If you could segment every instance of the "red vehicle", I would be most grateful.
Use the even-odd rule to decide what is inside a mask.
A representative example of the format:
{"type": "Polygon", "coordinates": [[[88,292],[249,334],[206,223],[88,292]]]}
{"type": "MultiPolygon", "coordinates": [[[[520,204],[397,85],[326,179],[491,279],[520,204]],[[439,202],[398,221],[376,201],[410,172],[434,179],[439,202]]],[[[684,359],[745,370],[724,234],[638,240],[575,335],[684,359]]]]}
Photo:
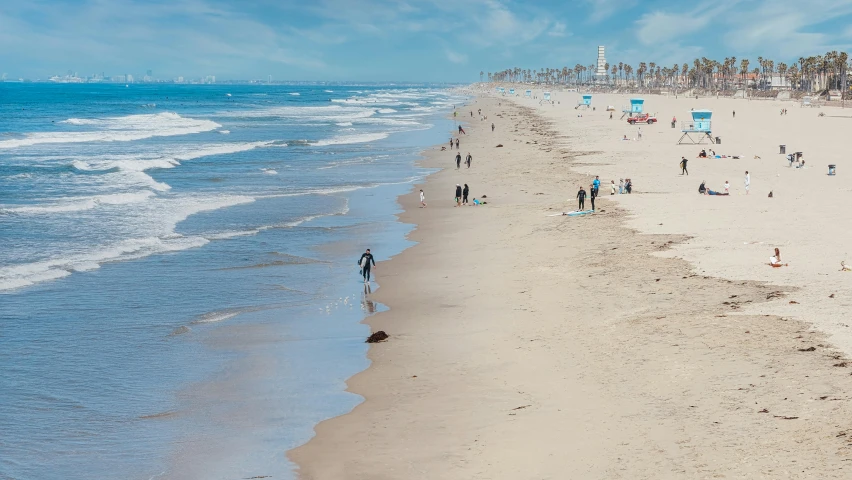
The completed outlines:
{"type": "Polygon", "coordinates": [[[630,117],[626,120],[630,124],[643,123],[652,124],[657,122],[656,118],[651,116],[648,114],[639,114],[630,117]]]}

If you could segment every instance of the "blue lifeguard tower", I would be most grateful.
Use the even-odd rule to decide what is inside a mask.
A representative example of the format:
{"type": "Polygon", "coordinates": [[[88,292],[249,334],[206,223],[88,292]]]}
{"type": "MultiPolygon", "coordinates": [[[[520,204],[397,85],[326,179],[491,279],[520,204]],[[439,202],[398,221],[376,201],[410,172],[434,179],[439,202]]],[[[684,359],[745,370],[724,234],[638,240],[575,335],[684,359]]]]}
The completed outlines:
{"type": "Polygon", "coordinates": [[[531,97],[532,91],[528,89],[526,90],[525,91],[525,97],[531,97]]]}
{"type": "Polygon", "coordinates": [[[579,109],[583,108],[587,109],[591,107],[592,94],[583,94],[582,97],[575,109],[579,109]]]}
{"type": "Polygon", "coordinates": [[[681,130],[683,134],[677,144],[701,144],[705,139],[709,139],[710,143],[715,143],[712,133],[711,124],[712,110],[694,110],[691,112],[692,120],[681,122],[681,130]]]}
{"type": "Polygon", "coordinates": [[[504,87],[497,87],[497,92],[503,94],[505,91],[504,87]]]}
{"type": "Polygon", "coordinates": [[[509,93],[511,95],[515,95],[515,90],[514,88],[510,88],[509,93]]]}
{"type": "Polygon", "coordinates": [[[628,115],[632,116],[644,113],[644,99],[640,98],[630,98],[630,106],[624,106],[622,109],[623,113],[622,118],[628,115]]]}
{"type": "Polygon", "coordinates": [[[540,102],[540,104],[547,102],[552,104],[553,103],[551,100],[551,92],[546,92],[548,91],[544,92],[543,93],[543,98],[540,102]]]}

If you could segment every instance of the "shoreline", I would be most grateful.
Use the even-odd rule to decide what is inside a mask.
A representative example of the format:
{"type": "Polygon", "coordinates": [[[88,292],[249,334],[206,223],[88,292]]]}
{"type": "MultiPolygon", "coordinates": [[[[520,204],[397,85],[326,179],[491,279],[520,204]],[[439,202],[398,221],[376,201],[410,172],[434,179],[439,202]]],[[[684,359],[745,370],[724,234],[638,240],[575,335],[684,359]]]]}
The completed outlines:
{"type": "MultiPolygon", "coordinates": [[[[495,105],[508,101],[479,95],[473,107],[488,106],[505,149],[496,154],[492,140],[478,140],[471,177],[487,185],[491,205],[456,211],[443,205],[435,216],[436,190],[455,184],[452,168],[428,176],[424,184],[430,215],[421,215],[415,189],[398,200],[405,210],[398,219],[417,224],[408,238],[419,243],[383,265],[379,273],[395,280],[374,296],[391,310],[366,319],[373,330],[385,329],[392,338],[369,349],[370,367],[347,381],[348,390],[366,398],[352,412],[317,425],[315,439],[289,453],[303,479],[350,478],[518,478],[524,476],[564,478],[566,472],[590,478],[656,478],[688,474],[775,475],[781,469],[803,469],[827,478],[843,478],[842,456],[850,453],[838,420],[851,411],[843,392],[852,387],[848,374],[826,362],[840,362],[844,356],[828,347],[822,334],[811,331],[806,324],[772,315],[739,315],[743,308],[772,301],[786,294],[764,282],[727,280],[699,274],[684,260],[658,256],[688,241],[684,235],[641,234],[627,224],[632,214],[601,196],[596,214],[587,218],[545,217],[547,209],[558,212],[583,174],[578,172],[587,151],[556,144],[565,134],[553,129],[552,121],[525,107],[495,105]],[[474,234],[473,249],[445,249],[474,234]],[[768,447],[786,452],[783,458],[752,453],[768,447]],[[493,165],[481,157],[500,156],[493,165]],[[798,352],[813,347],[821,353],[798,352]],[[573,434],[583,428],[589,436],[573,434]]],[[[470,126],[471,137],[489,137],[485,124],[470,126]]],[[[436,151],[420,164],[439,162],[436,151]]]]}

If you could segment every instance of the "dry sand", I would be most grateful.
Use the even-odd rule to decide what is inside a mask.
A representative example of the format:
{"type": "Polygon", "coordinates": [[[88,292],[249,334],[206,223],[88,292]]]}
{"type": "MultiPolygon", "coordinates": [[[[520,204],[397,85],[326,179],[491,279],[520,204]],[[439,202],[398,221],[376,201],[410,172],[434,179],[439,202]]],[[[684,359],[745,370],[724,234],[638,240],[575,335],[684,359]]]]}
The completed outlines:
{"type": "Polygon", "coordinates": [[[836,272],[842,255],[825,251],[842,247],[841,226],[829,216],[843,213],[842,160],[806,133],[818,112],[790,109],[785,134],[770,135],[773,105],[734,101],[738,125],[720,125],[718,153],[749,154],[749,160],[690,160],[690,178],[677,176],[680,155],[695,157],[696,147],[675,147],[663,102],[683,118],[691,107],[717,106],[670,99],[648,99],[649,110],[661,112],[663,124],[644,128],[643,142],[620,142],[619,137],[634,131],[601,110],[575,115],[576,94],[553,93],[558,106],[539,107],[533,100],[480,97],[466,110],[482,108],[489,122],[473,121],[462,138],[462,154],[473,153],[473,168],[456,171],[451,152],[429,152],[424,165],[446,167],[400,200],[405,210],[401,220],[418,224],[410,238],[420,243],[377,269],[381,289],[373,297],[392,309],[367,319],[374,330],[385,330],[392,337],[370,349],[371,368],[349,380],[350,390],[366,398],[352,413],[321,423],[312,442],[289,453],[304,480],[349,479],[473,479],[852,478],[852,377],[843,352],[828,346],[840,336],[829,338],[802,321],[841,320],[852,280],[836,272]],[[637,194],[611,197],[603,184],[595,215],[568,217],[547,215],[575,208],[576,187],[590,183],[595,173],[605,180],[632,177],[637,194]],[[805,151],[810,169],[789,172],[769,141],[805,151]],[[453,208],[452,193],[456,183],[470,183],[472,198],[487,195],[488,206],[453,208]],[[736,193],[727,199],[699,196],[695,191],[703,178],[716,190],[727,177],[736,193]],[[752,170],[752,196],[737,196],[738,170],[752,170]],[[766,263],[773,246],[779,246],[790,267],[772,270],[766,263]],[[838,163],[841,176],[829,178],[815,164],[838,163]],[[428,209],[417,208],[419,187],[426,191],[428,209]],[[811,227],[827,234],[829,244],[820,244],[811,227]],[[778,198],[765,198],[771,187],[778,198]]]}

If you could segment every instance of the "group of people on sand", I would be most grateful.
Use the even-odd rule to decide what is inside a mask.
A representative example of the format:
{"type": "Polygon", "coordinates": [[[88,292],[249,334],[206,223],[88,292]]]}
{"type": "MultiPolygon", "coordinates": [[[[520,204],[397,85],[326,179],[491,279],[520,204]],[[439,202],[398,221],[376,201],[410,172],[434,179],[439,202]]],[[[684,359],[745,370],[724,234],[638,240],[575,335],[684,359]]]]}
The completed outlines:
{"type": "MultiPolygon", "coordinates": [[[[468,151],[465,161],[467,168],[470,168],[472,163],[472,155],[468,151]]],[[[457,166],[457,170],[460,169],[461,161],[462,163],[462,158],[460,153],[457,153],[455,157],[456,164],[457,166]]]]}
{"type": "MultiPolygon", "coordinates": [[[[578,210],[584,211],[586,197],[590,200],[591,211],[595,211],[595,200],[599,195],[599,191],[601,183],[599,176],[596,176],[589,186],[589,191],[587,192],[583,186],[580,186],[575,198],[578,200],[578,210]]],[[[619,184],[616,185],[615,181],[611,179],[610,190],[610,195],[613,195],[627,193],[627,194],[632,193],[632,181],[628,177],[627,179],[619,179],[619,184]]]]}
{"type": "MultiPolygon", "coordinates": [[[[730,187],[730,183],[726,180],[724,184],[724,191],[714,191],[706,186],[706,181],[703,179],[698,189],[699,194],[706,195],[714,195],[727,196],[731,193],[729,191],[730,187]]],[[[748,171],[745,171],[744,184],[745,190],[747,196],[749,194],[750,186],[750,175],[748,171]]],[[[769,197],[773,197],[772,192],[770,192],[769,197]]]]}
{"type": "Polygon", "coordinates": [[[487,203],[475,198],[470,202],[468,200],[470,190],[468,184],[465,183],[463,187],[459,184],[456,185],[455,194],[455,200],[456,204],[455,207],[468,206],[477,206],[487,203]]]}
{"type": "Polygon", "coordinates": [[[730,186],[727,180],[725,181],[724,188],[724,192],[714,191],[706,187],[706,181],[703,180],[698,189],[699,194],[706,195],[710,195],[729,196],[729,190],[730,186]]]}

